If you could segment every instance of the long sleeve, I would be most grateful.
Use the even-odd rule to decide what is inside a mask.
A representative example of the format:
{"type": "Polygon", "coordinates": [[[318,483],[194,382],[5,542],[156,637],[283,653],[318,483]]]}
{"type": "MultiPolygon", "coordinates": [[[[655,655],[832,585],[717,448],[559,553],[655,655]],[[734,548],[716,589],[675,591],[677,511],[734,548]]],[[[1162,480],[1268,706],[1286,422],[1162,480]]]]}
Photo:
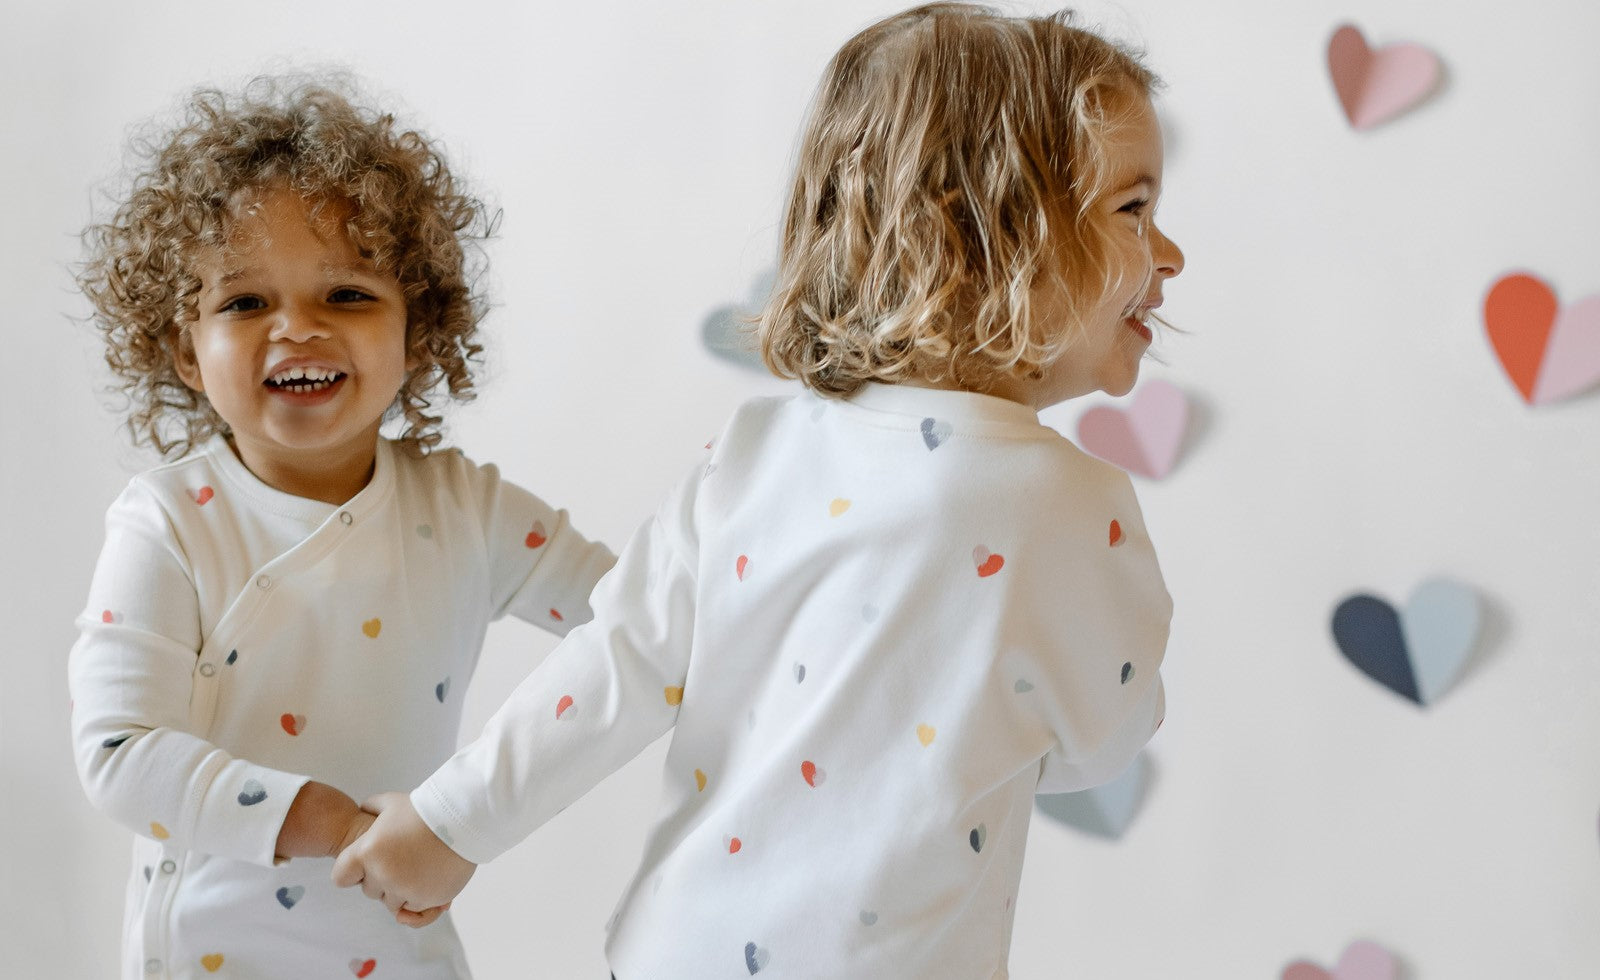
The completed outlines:
{"type": "Polygon", "coordinates": [[[565,510],[557,510],[523,488],[502,479],[492,463],[479,467],[468,464],[466,468],[471,485],[471,503],[481,516],[485,546],[490,568],[492,615],[496,618],[509,614],[561,636],[592,617],[588,599],[597,581],[611,568],[617,559],[603,543],[588,540],[572,527],[565,510]]]}
{"type": "Polygon", "coordinates": [[[1125,770],[1165,718],[1165,692],[1159,672],[1168,636],[1171,604],[1131,486],[1126,477],[1096,463],[1094,478],[1085,480],[1088,491],[1072,510],[1051,510],[1058,529],[1041,558],[1052,563],[1051,588],[1026,592],[1019,617],[1032,622],[1031,640],[1021,647],[1019,674],[1036,687],[1023,699],[1049,728],[1057,744],[1042,762],[1038,793],[1067,793],[1106,783],[1125,770]]]}
{"type": "Polygon", "coordinates": [[[685,691],[696,609],[695,474],[688,478],[626,546],[614,569],[598,582],[591,599],[595,619],[575,629],[513,693],[476,741],[464,748],[412,793],[412,802],[429,826],[465,858],[482,864],[508,849],[672,727],[685,691]]]}
{"type": "Polygon", "coordinates": [[[81,633],[69,660],[69,681],[74,703],[72,725],[75,760],[87,795],[95,806],[131,830],[184,849],[271,865],[282,820],[306,777],[241,761],[190,732],[190,705],[195,673],[221,670],[225,665],[198,662],[202,640],[197,596],[189,565],[156,498],[136,482],[107,512],[106,539],[91,586],[89,607],[79,621],[81,633]]]}

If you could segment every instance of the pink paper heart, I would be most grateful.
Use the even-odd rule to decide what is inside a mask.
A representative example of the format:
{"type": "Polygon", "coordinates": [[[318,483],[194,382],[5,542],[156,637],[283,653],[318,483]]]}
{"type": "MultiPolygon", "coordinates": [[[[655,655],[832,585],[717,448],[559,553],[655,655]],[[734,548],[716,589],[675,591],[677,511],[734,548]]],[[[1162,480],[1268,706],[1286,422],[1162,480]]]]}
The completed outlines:
{"type": "Polygon", "coordinates": [[[1330,38],[1327,53],[1329,71],[1341,105],[1352,126],[1359,130],[1371,128],[1396,116],[1425,99],[1439,82],[1440,66],[1437,56],[1422,46],[1411,43],[1396,43],[1374,50],[1369,47],[1358,27],[1346,24],[1339,27],[1330,38]]]}
{"type": "Polygon", "coordinates": [[[1290,964],[1281,975],[1281,980],[1396,980],[1398,973],[1398,965],[1391,953],[1376,944],[1368,941],[1358,941],[1347,947],[1333,971],[1327,971],[1315,964],[1302,960],[1290,964]]]}
{"type": "Polygon", "coordinates": [[[1100,406],[1086,412],[1077,423],[1079,442],[1085,450],[1129,472],[1155,479],[1163,478],[1171,469],[1179,454],[1188,419],[1188,402],[1182,391],[1168,382],[1156,380],[1141,387],[1126,410],[1112,406],[1100,406]]]}
{"type": "Polygon", "coordinates": [[[1600,293],[1574,302],[1560,313],[1551,331],[1533,400],[1535,404],[1546,404],[1572,396],[1600,381],[1600,293]]]}

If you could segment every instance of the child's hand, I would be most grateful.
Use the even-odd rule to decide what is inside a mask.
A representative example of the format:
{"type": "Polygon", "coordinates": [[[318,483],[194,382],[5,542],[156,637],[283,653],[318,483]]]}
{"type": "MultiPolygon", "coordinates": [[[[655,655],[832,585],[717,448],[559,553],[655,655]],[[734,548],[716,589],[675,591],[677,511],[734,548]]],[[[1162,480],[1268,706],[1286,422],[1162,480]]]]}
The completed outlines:
{"type": "Polygon", "coordinates": [[[333,868],[332,881],[341,888],[361,884],[364,894],[383,903],[401,924],[419,928],[436,920],[467,883],[477,866],[457,855],[427,827],[403,793],[387,793],[368,799],[363,808],[378,815],[364,833],[344,847],[333,868]]]}

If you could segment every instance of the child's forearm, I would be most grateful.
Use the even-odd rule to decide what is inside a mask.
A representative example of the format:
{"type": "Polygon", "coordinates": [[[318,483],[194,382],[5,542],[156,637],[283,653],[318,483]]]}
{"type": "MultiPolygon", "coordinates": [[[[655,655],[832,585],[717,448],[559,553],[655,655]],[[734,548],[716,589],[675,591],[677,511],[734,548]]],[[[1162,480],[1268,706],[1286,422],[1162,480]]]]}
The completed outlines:
{"type": "Polygon", "coordinates": [[[287,812],[277,840],[276,855],[281,859],[300,857],[335,857],[371,823],[372,815],[363,812],[351,797],[336,788],[311,780],[302,787],[287,812]]]}

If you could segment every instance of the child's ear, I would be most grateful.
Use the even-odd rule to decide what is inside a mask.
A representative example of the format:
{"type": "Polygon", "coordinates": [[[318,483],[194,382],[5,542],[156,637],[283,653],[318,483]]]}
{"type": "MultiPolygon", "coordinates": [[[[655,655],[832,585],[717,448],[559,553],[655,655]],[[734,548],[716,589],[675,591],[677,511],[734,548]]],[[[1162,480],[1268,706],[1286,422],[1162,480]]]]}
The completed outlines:
{"type": "Polygon", "coordinates": [[[204,393],[203,380],[193,348],[192,340],[188,331],[174,325],[167,342],[172,355],[173,364],[176,372],[185,385],[197,392],[204,393]]]}

